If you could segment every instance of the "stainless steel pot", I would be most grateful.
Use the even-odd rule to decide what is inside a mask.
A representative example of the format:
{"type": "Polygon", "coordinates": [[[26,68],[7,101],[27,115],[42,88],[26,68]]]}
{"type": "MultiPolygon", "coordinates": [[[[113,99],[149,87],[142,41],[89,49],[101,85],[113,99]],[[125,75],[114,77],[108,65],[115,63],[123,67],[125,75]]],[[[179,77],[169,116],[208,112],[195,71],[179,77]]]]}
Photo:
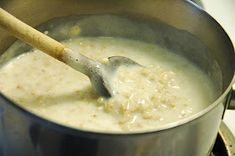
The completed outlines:
{"type": "MultiPolygon", "coordinates": [[[[133,19],[132,25],[136,27],[138,31],[130,31],[133,29],[127,29],[126,33],[111,32],[104,34],[101,28],[87,33],[91,36],[108,35],[142,40],[158,44],[174,51],[180,55],[182,55],[197,65],[210,77],[217,89],[218,97],[216,101],[200,112],[186,119],[160,127],[152,132],[125,134],[110,134],[90,132],[69,128],[50,122],[31,113],[18,106],[2,94],[0,96],[0,155],[10,156],[55,155],[104,156],[202,156],[209,155],[215,140],[223,113],[230,102],[232,81],[234,77],[235,62],[233,47],[227,35],[217,22],[202,10],[190,2],[179,0],[121,0],[117,1],[113,0],[35,0],[0,0],[0,5],[9,12],[31,25],[36,26],[52,18],[57,17],[71,15],[98,14],[111,14],[133,19]],[[142,26],[143,22],[148,27],[147,32],[142,26]]],[[[16,40],[4,31],[0,29],[0,55],[16,40]]],[[[125,29],[125,25],[120,25],[119,30],[125,29]]],[[[110,27],[114,26],[111,17],[110,22],[110,27]]],[[[0,60],[3,65],[5,60],[0,60]]]]}

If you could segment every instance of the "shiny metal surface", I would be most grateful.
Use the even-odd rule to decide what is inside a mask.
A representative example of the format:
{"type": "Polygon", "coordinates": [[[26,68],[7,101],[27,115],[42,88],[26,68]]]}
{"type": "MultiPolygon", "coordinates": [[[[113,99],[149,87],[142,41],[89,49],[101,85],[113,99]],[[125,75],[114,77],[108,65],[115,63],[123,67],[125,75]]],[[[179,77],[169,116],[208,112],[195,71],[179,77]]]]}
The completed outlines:
{"type": "Polygon", "coordinates": [[[211,156],[234,156],[235,154],[235,139],[232,133],[223,121],[222,121],[220,126],[218,135],[214,146],[212,151],[211,156]]]}
{"type": "MultiPolygon", "coordinates": [[[[100,14],[112,14],[125,15],[125,17],[134,17],[141,20],[137,24],[146,21],[150,21],[149,27],[153,30],[147,37],[143,37],[142,31],[133,32],[130,37],[135,39],[141,37],[142,40],[159,44],[166,47],[187,58],[199,66],[213,81],[218,91],[218,99],[204,110],[193,116],[184,120],[161,127],[154,132],[150,132],[134,134],[106,134],[82,131],[69,128],[47,121],[32,114],[17,106],[4,96],[0,95],[0,106],[2,107],[1,128],[0,140],[4,140],[3,149],[2,155],[12,156],[17,155],[75,155],[98,156],[128,156],[132,155],[137,156],[204,156],[209,155],[215,141],[224,109],[228,104],[227,98],[231,87],[234,74],[234,51],[231,43],[223,29],[210,17],[204,12],[189,2],[178,0],[122,0],[118,1],[110,0],[53,0],[49,1],[45,0],[26,0],[22,1],[16,0],[0,0],[0,5],[5,9],[22,20],[31,25],[35,26],[55,17],[71,15],[100,14]]],[[[0,55],[15,40],[5,32],[0,29],[0,55]]]]}
{"type": "Polygon", "coordinates": [[[235,138],[231,132],[225,124],[226,123],[222,122],[221,123],[219,131],[219,135],[221,138],[224,144],[226,151],[228,155],[229,156],[234,156],[235,154],[235,138]]]}

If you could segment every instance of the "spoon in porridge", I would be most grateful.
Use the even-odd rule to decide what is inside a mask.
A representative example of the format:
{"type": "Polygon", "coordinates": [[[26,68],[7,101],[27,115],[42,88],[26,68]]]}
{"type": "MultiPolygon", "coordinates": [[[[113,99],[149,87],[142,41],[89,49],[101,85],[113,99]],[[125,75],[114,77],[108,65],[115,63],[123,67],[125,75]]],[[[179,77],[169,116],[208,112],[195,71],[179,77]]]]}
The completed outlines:
{"type": "Polygon", "coordinates": [[[25,42],[36,48],[61,61],[78,71],[88,76],[91,82],[93,89],[101,96],[108,98],[112,96],[113,92],[111,85],[110,77],[115,70],[120,66],[124,65],[125,66],[131,66],[135,65],[140,66],[139,64],[132,60],[126,57],[120,56],[113,56],[106,59],[102,63],[91,59],[81,54],[77,51],[74,51],[57,41],[40,32],[28,25],[24,23],[1,8],[0,9],[0,26],[12,34],[16,37],[25,42]]]}

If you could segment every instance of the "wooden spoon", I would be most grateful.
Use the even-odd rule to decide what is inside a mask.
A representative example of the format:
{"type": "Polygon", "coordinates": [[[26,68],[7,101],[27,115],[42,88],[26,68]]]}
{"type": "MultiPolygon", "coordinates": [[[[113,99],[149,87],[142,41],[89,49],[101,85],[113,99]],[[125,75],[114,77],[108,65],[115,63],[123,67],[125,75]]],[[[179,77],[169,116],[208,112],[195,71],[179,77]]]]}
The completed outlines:
{"type": "Polygon", "coordinates": [[[105,64],[92,60],[76,51],[74,51],[57,41],[40,32],[28,25],[21,21],[4,10],[0,7],[0,26],[1,26],[16,37],[21,40],[40,50],[57,59],[88,76],[95,91],[101,96],[107,97],[107,98],[112,96],[112,90],[110,82],[110,72],[115,70],[121,65],[129,66],[130,65],[140,65],[132,60],[128,58],[120,56],[115,56],[109,57],[107,62],[105,64]]]}

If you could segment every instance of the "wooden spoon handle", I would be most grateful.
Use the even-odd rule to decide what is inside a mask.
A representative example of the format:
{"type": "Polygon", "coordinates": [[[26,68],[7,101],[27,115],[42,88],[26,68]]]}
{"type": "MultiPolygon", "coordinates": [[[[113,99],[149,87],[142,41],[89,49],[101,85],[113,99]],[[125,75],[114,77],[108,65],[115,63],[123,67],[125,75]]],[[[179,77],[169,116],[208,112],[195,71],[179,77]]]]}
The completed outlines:
{"type": "Polygon", "coordinates": [[[16,37],[32,46],[37,48],[48,54],[53,57],[60,59],[63,54],[65,46],[59,42],[38,31],[30,26],[24,23],[1,8],[0,9],[0,26],[1,26],[6,30],[11,33],[16,37]]]}

